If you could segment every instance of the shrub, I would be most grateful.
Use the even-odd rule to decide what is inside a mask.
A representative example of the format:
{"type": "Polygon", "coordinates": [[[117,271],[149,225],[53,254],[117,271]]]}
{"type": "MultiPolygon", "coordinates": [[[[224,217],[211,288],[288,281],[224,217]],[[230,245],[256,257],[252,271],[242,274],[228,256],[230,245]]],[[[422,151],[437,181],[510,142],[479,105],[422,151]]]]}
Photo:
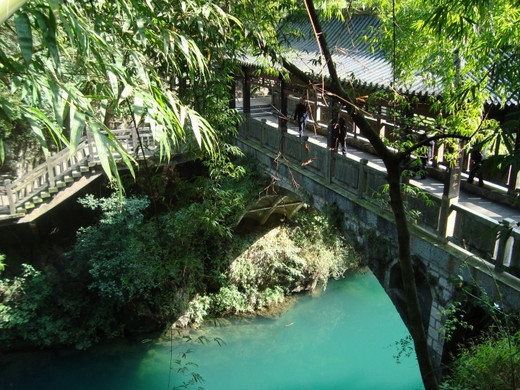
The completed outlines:
{"type": "Polygon", "coordinates": [[[464,349],[458,356],[451,374],[442,385],[443,389],[486,390],[490,389],[499,390],[507,390],[520,388],[520,332],[518,332],[511,337],[503,336],[498,337],[494,334],[488,335],[479,343],[464,349]]]}

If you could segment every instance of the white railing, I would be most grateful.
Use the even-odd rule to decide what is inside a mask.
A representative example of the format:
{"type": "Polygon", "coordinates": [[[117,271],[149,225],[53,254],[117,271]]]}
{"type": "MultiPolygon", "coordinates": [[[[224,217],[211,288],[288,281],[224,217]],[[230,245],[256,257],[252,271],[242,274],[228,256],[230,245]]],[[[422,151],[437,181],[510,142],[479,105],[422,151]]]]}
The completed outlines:
{"type": "MultiPolygon", "coordinates": [[[[20,177],[13,180],[7,179],[0,181],[0,215],[14,216],[25,213],[36,204],[40,203],[83,174],[89,172],[92,167],[98,165],[100,161],[96,146],[88,130],[86,135],[80,140],[75,154],[71,154],[68,147],[48,157],[45,163],[38,166],[20,177]]],[[[115,137],[125,150],[139,160],[157,153],[157,146],[154,142],[152,132],[147,128],[137,129],[117,129],[112,131],[115,137]]]]}

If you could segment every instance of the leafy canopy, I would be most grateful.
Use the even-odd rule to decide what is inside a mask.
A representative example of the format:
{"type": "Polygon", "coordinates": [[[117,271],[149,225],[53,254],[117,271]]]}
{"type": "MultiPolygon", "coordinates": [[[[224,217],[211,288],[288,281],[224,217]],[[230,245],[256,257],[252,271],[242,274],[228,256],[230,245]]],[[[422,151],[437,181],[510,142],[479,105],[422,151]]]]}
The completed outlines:
{"type": "Polygon", "coordinates": [[[196,0],[167,2],[127,0],[82,2],[53,0],[49,2],[36,0],[27,3],[0,26],[0,51],[2,87],[0,91],[0,139],[19,123],[30,127],[37,136],[45,151],[49,149],[51,140],[60,147],[67,146],[74,152],[86,128],[92,132],[104,171],[117,178],[114,153],[121,155],[128,166],[132,168],[132,159],[115,138],[111,129],[118,120],[138,126],[147,125],[152,129],[155,142],[160,146],[161,157],[168,158],[179,143],[193,139],[199,147],[210,154],[217,153],[215,132],[209,122],[193,106],[193,102],[185,99],[178,85],[190,85],[211,78],[215,70],[208,65],[215,52],[221,57],[234,51],[235,46],[232,40],[241,30],[241,22],[214,4],[196,0]]]}

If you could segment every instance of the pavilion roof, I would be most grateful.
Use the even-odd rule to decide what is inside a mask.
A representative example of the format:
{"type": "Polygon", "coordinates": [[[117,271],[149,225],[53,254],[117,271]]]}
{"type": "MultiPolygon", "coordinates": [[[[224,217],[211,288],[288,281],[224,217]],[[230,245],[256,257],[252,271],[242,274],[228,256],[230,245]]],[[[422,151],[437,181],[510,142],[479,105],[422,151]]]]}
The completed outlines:
{"type": "MultiPolygon", "coordinates": [[[[380,22],[377,16],[370,14],[354,14],[349,20],[343,21],[333,18],[322,22],[322,28],[327,37],[332,55],[335,62],[339,78],[343,81],[371,90],[387,90],[394,89],[399,93],[418,97],[437,96],[441,94],[441,88],[427,83],[419,74],[411,81],[393,80],[393,70],[392,64],[383,51],[376,45],[371,45],[378,34],[380,22]]],[[[310,24],[306,18],[302,18],[294,25],[301,31],[300,35],[287,37],[286,46],[288,50],[286,58],[304,72],[310,74],[328,76],[328,69],[320,63],[320,52],[310,24]]],[[[253,56],[246,56],[244,62],[249,65],[260,66],[265,59],[253,56]]],[[[500,96],[492,93],[487,103],[493,105],[500,105],[500,96]]],[[[516,105],[517,101],[511,100],[507,105],[516,105]]]]}

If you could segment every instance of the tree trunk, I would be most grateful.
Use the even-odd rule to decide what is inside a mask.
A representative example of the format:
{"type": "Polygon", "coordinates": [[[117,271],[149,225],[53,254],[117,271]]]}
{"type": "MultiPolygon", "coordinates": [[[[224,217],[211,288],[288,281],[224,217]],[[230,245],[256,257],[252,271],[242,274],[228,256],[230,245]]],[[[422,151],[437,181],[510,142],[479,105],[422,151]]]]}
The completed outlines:
{"type": "Polygon", "coordinates": [[[410,247],[410,236],[401,189],[401,171],[399,167],[399,160],[385,162],[388,174],[387,178],[389,185],[390,204],[393,212],[397,230],[399,259],[406,301],[408,320],[408,327],[413,340],[425,389],[430,390],[434,390],[438,389],[437,376],[435,375],[427,341],[427,335],[422,322],[421,310],[411,256],[410,247]]]}
{"type": "MultiPolygon", "coordinates": [[[[325,36],[323,32],[312,0],[304,0],[305,5],[320,49],[329,71],[330,85],[330,93],[343,99],[353,120],[367,138],[376,151],[383,160],[387,171],[387,179],[389,186],[390,203],[394,216],[398,238],[399,259],[406,300],[409,330],[413,340],[424,385],[426,390],[438,390],[437,376],[435,374],[427,342],[427,335],[422,323],[421,311],[411,257],[410,246],[410,236],[401,189],[401,174],[400,163],[403,156],[390,150],[362,114],[355,109],[356,105],[355,97],[351,96],[343,87],[337,75],[336,69],[325,36]]],[[[309,80],[309,76],[289,63],[284,63],[285,67],[292,73],[303,80],[312,82],[315,80],[309,80]]]]}

